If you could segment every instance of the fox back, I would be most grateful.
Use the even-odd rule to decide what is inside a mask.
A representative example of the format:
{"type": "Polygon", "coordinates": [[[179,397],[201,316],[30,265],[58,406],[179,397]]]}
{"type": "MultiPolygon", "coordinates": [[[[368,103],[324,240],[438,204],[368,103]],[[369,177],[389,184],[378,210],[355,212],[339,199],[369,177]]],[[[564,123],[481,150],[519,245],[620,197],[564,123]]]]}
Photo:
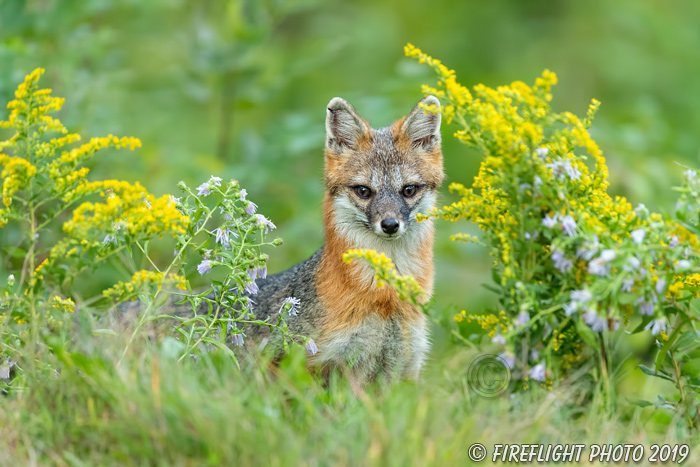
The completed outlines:
{"type": "MultiPolygon", "coordinates": [[[[425,112],[420,104],[440,108],[439,100],[429,95],[404,118],[385,128],[373,129],[348,102],[340,98],[333,98],[327,108],[324,176],[326,189],[323,204],[325,245],[310,258],[283,272],[258,281],[259,291],[255,313],[258,318],[275,318],[287,296],[300,299],[299,313],[286,318],[292,332],[312,337],[315,342],[309,362],[325,372],[336,367],[348,370],[352,380],[361,385],[383,374],[388,378],[417,377],[429,350],[427,319],[416,307],[400,300],[392,288],[376,288],[373,271],[361,261],[346,265],[341,257],[348,249],[370,249],[385,253],[395,263],[398,273],[413,275],[425,291],[427,301],[433,288],[433,226],[431,221],[416,222],[416,214],[425,213],[434,207],[438,189],[443,179],[439,113],[425,112]]],[[[275,336],[266,336],[277,353],[281,352],[281,344],[275,336]]]]}

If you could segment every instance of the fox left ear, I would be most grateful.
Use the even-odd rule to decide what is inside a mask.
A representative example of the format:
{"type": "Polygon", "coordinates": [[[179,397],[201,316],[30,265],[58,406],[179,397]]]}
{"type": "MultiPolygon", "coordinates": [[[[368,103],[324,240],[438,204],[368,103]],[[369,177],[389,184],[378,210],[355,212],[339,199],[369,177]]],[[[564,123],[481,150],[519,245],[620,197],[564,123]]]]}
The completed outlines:
{"type": "Polygon", "coordinates": [[[427,112],[421,108],[421,104],[428,106],[435,106],[439,111],[441,107],[440,102],[435,96],[430,95],[424,98],[419,102],[405,119],[401,127],[401,129],[411,140],[415,146],[420,146],[427,150],[431,149],[440,144],[441,140],[440,132],[441,114],[437,113],[427,112]]]}

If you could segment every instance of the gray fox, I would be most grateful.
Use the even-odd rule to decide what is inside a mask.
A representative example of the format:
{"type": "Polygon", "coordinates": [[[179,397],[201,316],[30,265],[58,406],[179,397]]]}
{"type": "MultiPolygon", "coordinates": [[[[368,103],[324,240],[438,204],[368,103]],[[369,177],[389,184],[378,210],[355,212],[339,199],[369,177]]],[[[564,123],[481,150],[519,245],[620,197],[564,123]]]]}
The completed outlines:
{"type": "MultiPolygon", "coordinates": [[[[341,256],[349,249],[371,249],[384,253],[393,260],[399,273],[413,275],[425,291],[427,300],[433,289],[433,226],[431,221],[416,222],[415,215],[435,207],[437,191],[444,179],[440,133],[441,114],[426,113],[419,104],[404,118],[385,128],[372,129],[348,102],[341,98],[333,98],[327,106],[325,157],[325,194],[323,202],[325,244],[308,259],[282,272],[257,280],[259,291],[253,298],[256,318],[277,320],[281,304],[290,296],[298,300],[298,312],[285,317],[291,331],[314,339],[308,364],[326,374],[335,367],[347,371],[353,384],[362,386],[383,375],[388,379],[417,378],[430,347],[426,318],[417,308],[399,299],[392,287],[376,288],[373,273],[363,262],[344,263],[341,256]]],[[[278,336],[270,336],[268,327],[247,328],[248,336],[266,340],[280,358],[282,351],[278,336]]],[[[429,96],[421,100],[422,104],[440,107],[439,99],[429,96]]]]}

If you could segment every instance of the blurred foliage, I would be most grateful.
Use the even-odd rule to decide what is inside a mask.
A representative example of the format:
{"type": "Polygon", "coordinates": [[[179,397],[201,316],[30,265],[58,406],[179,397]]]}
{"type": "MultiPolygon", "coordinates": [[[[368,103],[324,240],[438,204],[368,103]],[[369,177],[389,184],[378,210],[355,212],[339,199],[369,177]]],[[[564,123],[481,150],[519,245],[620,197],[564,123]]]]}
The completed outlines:
{"type": "MultiPolygon", "coordinates": [[[[325,104],[337,94],[350,100],[375,126],[385,125],[409,111],[420,97],[420,84],[430,72],[402,56],[402,46],[410,41],[454,67],[464,83],[494,85],[519,79],[530,82],[544,67],[556,71],[560,79],[554,111],[584,112],[592,96],[603,102],[592,133],[605,152],[610,167],[611,193],[626,195],[632,203],[644,202],[652,209],[669,210],[672,196],[668,187],[678,182],[681,171],[674,160],[697,166],[700,89],[696,76],[700,70],[700,4],[691,1],[657,2],[649,0],[589,1],[436,1],[429,6],[416,0],[359,1],[349,2],[310,0],[278,1],[114,0],[0,0],[0,101],[9,102],[15,84],[38,65],[48,70],[44,81],[73,104],[59,115],[66,125],[84,134],[132,134],[143,140],[143,149],[131,154],[105,153],[90,175],[144,182],[157,194],[173,192],[178,180],[197,185],[213,174],[239,179],[270,215],[286,242],[270,260],[271,271],[281,270],[310,255],[322,242],[320,207],[325,104]]],[[[479,288],[490,262],[478,249],[448,244],[449,230],[442,225],[436,247],[438,309],[451,303],[477,310],[492,298],[479,288]]],[[[454,130],[445,127],[446,172],[451,179],[469,181],[477,172],[479,157],[460,157],[465,149],[447,136],[454,130]]],[[[97,274],[96,291],[117,281],[110,271],[97,274]]]]}

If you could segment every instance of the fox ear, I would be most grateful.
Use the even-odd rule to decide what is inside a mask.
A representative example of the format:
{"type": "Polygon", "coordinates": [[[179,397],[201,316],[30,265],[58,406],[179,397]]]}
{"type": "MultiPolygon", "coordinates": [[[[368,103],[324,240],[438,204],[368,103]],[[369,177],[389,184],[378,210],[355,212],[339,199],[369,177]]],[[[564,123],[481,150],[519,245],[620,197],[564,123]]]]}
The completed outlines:
{"type": "Polygon", "coordinates": [[[415,146],[419,146],[425,149],[430,149],[440,144],[441,140],[440,132],[441,116],[439,112],[441,106],[439,100],[434,96],[430,95],[422,99],[405,119],[401,127],[402,131],[409,137],[415,146]],[[429,106],[435,106],[439,113],[426,112],[421,108],[421,104],[429,106]]]}
{"type": "Polygon", "coordinates": [[[341,152],[343,148],[357,149],[359,140],[370,131],[369,125],[359,115],[351,104],[342,98],[336,97],[331,100],[327,107],[326,130],[326,145],[331,149],[341,152]]]}

